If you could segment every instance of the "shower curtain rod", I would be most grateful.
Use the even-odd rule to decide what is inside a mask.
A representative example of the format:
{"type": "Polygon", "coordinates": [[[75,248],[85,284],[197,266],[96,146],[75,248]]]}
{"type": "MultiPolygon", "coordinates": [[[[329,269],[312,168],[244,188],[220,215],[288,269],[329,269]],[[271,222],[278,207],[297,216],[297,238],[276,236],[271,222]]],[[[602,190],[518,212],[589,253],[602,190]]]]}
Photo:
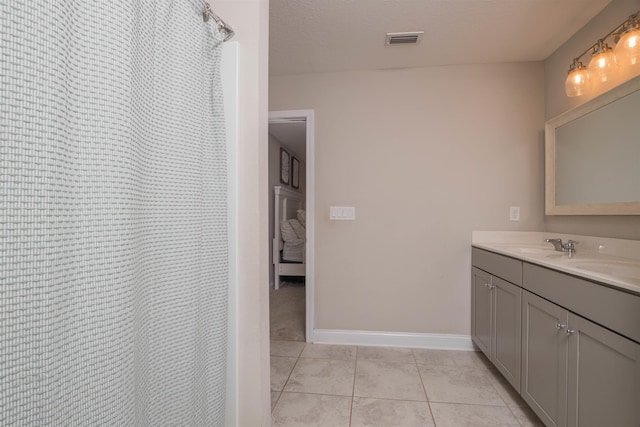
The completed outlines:
{"type": "Polygon", "coordinates": [[[235,33],[231,26],[224,21],[215,13],[213,11],[208,1],[204,0],[205,8],[203,14],[203,18],[205,22],[212,18],[213,18],[217,25],[219,31],[220,31],[225,35],[224,40],[225,42],[229,40],[233,37],[235,33]]]}

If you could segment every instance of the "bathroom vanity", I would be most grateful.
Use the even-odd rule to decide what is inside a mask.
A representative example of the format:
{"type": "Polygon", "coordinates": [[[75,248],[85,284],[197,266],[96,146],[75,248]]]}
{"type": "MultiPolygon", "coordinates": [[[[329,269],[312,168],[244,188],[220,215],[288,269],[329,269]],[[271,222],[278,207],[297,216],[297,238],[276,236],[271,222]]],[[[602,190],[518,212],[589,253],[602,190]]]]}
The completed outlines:
{"type": "Polygon", "coordinates": [[[543,243],[546,238],[559,236],[541,233],[474,232],[472,252],[472,339],[547,426],[640,426],[640,256],[640,242],[573,236],[561,236],[579,241],[577,253],[571,256],[554,250],[552,245],[543,243]]]}

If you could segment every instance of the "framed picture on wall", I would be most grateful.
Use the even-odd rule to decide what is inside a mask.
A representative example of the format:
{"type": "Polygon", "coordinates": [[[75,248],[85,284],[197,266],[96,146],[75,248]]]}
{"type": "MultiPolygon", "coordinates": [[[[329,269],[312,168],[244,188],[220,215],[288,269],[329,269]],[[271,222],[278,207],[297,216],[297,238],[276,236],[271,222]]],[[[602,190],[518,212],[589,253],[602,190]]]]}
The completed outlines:
{"type": "Polygon", "coordinates": [[[290,182],[290,156],[288,152],[284,148],[280,148],[280,182],[288,186],[290,182]]]}
{"type": "Polygon", "coordinates": [[[291,186],[296,189],[300,188],[299,187],[299,176],[300,164],[299,160],[295,157],[292,156],[291,169],[292,176],[291,177],[291,186]]]}

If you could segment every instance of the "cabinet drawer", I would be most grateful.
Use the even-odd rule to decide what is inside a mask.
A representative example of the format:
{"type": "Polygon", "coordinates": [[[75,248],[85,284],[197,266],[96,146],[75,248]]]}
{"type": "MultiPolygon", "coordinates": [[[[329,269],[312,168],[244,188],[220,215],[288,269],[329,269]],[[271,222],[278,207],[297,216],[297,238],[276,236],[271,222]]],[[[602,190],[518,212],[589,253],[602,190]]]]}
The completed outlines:
{"type": "Polygon", "coordinates": [[[528,290],[563,307],[612,330],[635,341],[640,343],[640,296],[634,295],[585,280],[528,263],[524,263],[523,270],[523,287],[528,290]]]}
{"type": "Polygon", "coordinates": [[[472,265],[519,286],[522,286],[522,261],[477,248],[472,248],[472,265]]]}

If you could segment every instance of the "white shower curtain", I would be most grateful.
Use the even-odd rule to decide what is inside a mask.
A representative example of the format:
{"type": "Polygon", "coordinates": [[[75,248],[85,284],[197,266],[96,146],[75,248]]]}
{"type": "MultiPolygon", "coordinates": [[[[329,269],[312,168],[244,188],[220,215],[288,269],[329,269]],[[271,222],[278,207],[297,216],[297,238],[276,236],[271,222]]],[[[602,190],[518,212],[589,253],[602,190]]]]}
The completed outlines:
{"type": "Polygon", "coordinates": [[[223,425],[227,303],[227,271],[226,154],[219,68],[222,38],[212,23],[202,22],[203,0],[16,0],[0,2],[0,419],[0,425],[49,426],[142,426],[223,425]]]}

